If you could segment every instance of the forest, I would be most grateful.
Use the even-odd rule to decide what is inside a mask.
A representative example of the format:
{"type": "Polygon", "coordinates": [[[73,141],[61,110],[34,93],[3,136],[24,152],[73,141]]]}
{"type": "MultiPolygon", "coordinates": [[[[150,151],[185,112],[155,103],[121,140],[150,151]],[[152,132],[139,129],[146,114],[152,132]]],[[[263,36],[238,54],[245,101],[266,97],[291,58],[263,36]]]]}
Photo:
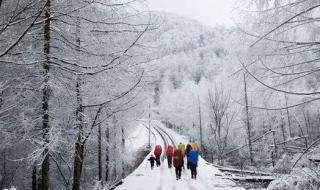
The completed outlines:
{"type": "Polygon", "coordinates": [[[133,145],[139,126],[162,125],[193,142],[198,142],[201,158],[215,166],[271,173],[275,178],[266,189],[273,190],[320,190],[320,85],[318,81],[320,77],[320,2],[316,0],[237,0],[238,21],[234,26],[222,26],[210,27],[188,17],[161,11],[151,11],[146,0],[0,0],[0,190],[12,188],[27,190],[71,189],[76,190],[109,190],[133,172],[151,151],[146,140],[139,148],[133,145]]]}

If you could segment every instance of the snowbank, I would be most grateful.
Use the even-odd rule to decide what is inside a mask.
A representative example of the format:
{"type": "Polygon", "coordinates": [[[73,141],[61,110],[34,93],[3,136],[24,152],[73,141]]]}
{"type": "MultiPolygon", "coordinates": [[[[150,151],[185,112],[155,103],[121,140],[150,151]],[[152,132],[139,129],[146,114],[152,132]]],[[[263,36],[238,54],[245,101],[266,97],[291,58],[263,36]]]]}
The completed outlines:
{"type": "Polygon", "coordinates": [[[317,171],[309,168],[296,168],[290,175],[286,175],[278,179],[271,182],[267,189],[270,190],[318,190],[320,187],[320,170],[317,171]]]}

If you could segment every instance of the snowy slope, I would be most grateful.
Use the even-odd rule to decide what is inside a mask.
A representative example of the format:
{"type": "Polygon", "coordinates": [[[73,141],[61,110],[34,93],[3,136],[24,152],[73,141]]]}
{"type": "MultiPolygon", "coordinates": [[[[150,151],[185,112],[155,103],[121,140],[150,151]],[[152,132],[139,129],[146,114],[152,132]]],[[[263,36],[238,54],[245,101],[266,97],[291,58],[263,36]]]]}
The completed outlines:
{"type": "MultiPolygon", "coordinates": [[[[217,190],[221,189],[228,190],[243,190],[243,188],[237,187],[236,184],[229,180],[225,179],[222,173],[215,167],[206,163],[206,161],[201,158],[199,161],[198,174],[197,180],[191,180],[191,175],[189,170],[183,170],[182,179],[178,181],[175,179],[175,175],[174,168],[169,169],[167,166],[166,159],[163,160],[160,167],[151,170],[149,162],[147,160],[149,155],[133,173],[123,180],[125,182],[120,186],[115,189],[118,190],[182,190],[196,190],[217,190]]],[[[177,134],[173,131],[164,127],[160,122],[156,122],[156,126],[160,127],[168,132],[174,138],[176,142],[187,142],[184,137],[177,134]]],[[[159,135],[156,138],[156,143],[163,144],[163,143],[159,135]]]]}

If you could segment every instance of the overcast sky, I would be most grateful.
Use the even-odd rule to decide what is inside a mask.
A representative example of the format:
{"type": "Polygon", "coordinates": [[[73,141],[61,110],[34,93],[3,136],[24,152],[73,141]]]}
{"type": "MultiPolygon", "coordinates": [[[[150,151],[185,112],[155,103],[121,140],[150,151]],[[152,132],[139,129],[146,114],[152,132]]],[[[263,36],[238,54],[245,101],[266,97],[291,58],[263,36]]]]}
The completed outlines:
{"type": "Polygon", "coordinates": [[[230,26],[235,22],[233,22],[235,15],[234,6],[235,8],[235,2],[240,0],[148,0],[149,2],[150,9],[153,10],[171,12],[178,14],[195,19],[206,25],[210,26],[221,25],[225,25],[230,26]]]}

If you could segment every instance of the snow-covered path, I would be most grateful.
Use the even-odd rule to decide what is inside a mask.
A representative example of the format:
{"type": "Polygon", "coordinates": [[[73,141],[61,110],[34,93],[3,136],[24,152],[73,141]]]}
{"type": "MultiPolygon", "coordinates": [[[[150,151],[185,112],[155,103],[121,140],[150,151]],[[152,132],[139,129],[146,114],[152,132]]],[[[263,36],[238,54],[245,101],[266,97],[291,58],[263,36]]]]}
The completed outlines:
{"type": "MultiPolygon", "coordinates": [[[[191,175],[190,171],[186,169],[182,171],[182,178],[176,181],[174,167],[169,169],[167,165],[167,159],[162,160],[161,167],[155,167],[152,171],[149,164],[148,160],[147,162],[148,156],[133,173],[123,180],[123,184],[116,188],[116,190],[222,190],[243,190],[243,188],[239,187],[233,182],[227,179],[223,179],[223,174],[215,167],[209,164],[204,160],[200,157],[199,163],[197,180],[191,179],[191,175]]],[[[173,131],[164,127],[161,123],[156,123],[153,127],[160,127],[169,133],[173,137],[176,142],[186,142],[185,138],[177,134],[173,131]]],[[[156,138],[158,139],[156,143],[163,144],[160,140],[162,138],[156,138]]]]}

